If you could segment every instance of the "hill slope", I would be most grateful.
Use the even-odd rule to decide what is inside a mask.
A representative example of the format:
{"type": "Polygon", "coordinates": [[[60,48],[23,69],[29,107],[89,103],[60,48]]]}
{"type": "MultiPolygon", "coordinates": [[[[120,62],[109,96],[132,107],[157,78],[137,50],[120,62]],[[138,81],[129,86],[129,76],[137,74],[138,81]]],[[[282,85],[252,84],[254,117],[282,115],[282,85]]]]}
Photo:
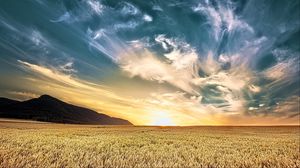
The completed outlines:
{"type": "Polygon", "coordinates": [[[0,98],[0,117],[7,118],[28,119],[42,121],[52,122],[59,123],[82,124],[90,124],[113,125],[133,125],[129,121],[118,118],[111,117],[86,108],[81,107],[66,103],[60,100],[55,98],[48,95],[43,95],[38,98],[33,99],[21,102],[4,98],[0,98]]]}

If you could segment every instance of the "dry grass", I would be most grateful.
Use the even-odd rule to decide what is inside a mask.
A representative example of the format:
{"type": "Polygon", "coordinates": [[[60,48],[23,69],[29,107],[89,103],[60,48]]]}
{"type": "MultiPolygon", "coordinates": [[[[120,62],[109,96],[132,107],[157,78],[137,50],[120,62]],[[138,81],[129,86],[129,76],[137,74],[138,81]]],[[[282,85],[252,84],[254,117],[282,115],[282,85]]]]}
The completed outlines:
{"type": "Polygon", "coordinates": [[[122,167],[273,167],[300,167],[299,136],[299,127],[171,127],[115,127],[83,126],[37,123],[19,123],[8,121],[1,121],[0,126],[0,167],[10,168],[21,167],[122,167]]]}

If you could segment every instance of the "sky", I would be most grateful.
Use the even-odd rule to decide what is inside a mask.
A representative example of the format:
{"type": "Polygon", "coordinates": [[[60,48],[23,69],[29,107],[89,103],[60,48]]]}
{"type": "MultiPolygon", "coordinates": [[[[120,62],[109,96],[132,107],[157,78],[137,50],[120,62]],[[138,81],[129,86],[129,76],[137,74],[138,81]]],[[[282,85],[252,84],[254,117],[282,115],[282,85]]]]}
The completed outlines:
{"type": "Polygon", "coordinates": [[[299,104],[300,100],[299,79],[300,33],[300,0],[234,0],[188,0],[184,1],[176,0],[56,0],[9,0],[0,2],[0,96],[20,100],[26,100],[47,94],[73,104],[89,108],[108,115],[125,119],[137,125],[279,125],[300,124],[299,104]]]}

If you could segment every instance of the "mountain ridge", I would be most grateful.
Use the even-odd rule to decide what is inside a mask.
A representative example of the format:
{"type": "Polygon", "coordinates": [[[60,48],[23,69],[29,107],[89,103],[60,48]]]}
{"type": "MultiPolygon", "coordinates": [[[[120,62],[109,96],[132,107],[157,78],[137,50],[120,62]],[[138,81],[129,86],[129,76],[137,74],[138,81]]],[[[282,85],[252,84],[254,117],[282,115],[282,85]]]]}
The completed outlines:
{"type": "Polygon", "coordinates": [[[0,117],[5,118],[25,119],[32,120],[51,122],[57,123],[76,124],[83,124],[116,125],[133,125],[129,121],[119,118],[109,116],[105,114],[99,113],[93,110],[86,108],[70,104],[62,101],[56,98],[49,95],[42,95],[39,97],[24,101],[18,101],[6,98],[0,98],[0,117]]]}

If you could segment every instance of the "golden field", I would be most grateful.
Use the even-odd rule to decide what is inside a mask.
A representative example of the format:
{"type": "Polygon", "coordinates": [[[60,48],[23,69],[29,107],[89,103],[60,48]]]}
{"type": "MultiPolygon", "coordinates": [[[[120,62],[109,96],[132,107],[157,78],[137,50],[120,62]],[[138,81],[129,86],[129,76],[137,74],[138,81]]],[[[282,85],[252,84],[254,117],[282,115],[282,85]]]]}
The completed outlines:
{"type": "Polygon", "coordinates": [[[271,127],[155,127],[113,126],[88,126],[74,125],[52,124],[33,122],[5,121],[0,121],[0,167],[7,168],[30,167],[70,167],[74,168],[79,167],[271,167],[300,167],[300,145],[299,126],[271,127]]]}

